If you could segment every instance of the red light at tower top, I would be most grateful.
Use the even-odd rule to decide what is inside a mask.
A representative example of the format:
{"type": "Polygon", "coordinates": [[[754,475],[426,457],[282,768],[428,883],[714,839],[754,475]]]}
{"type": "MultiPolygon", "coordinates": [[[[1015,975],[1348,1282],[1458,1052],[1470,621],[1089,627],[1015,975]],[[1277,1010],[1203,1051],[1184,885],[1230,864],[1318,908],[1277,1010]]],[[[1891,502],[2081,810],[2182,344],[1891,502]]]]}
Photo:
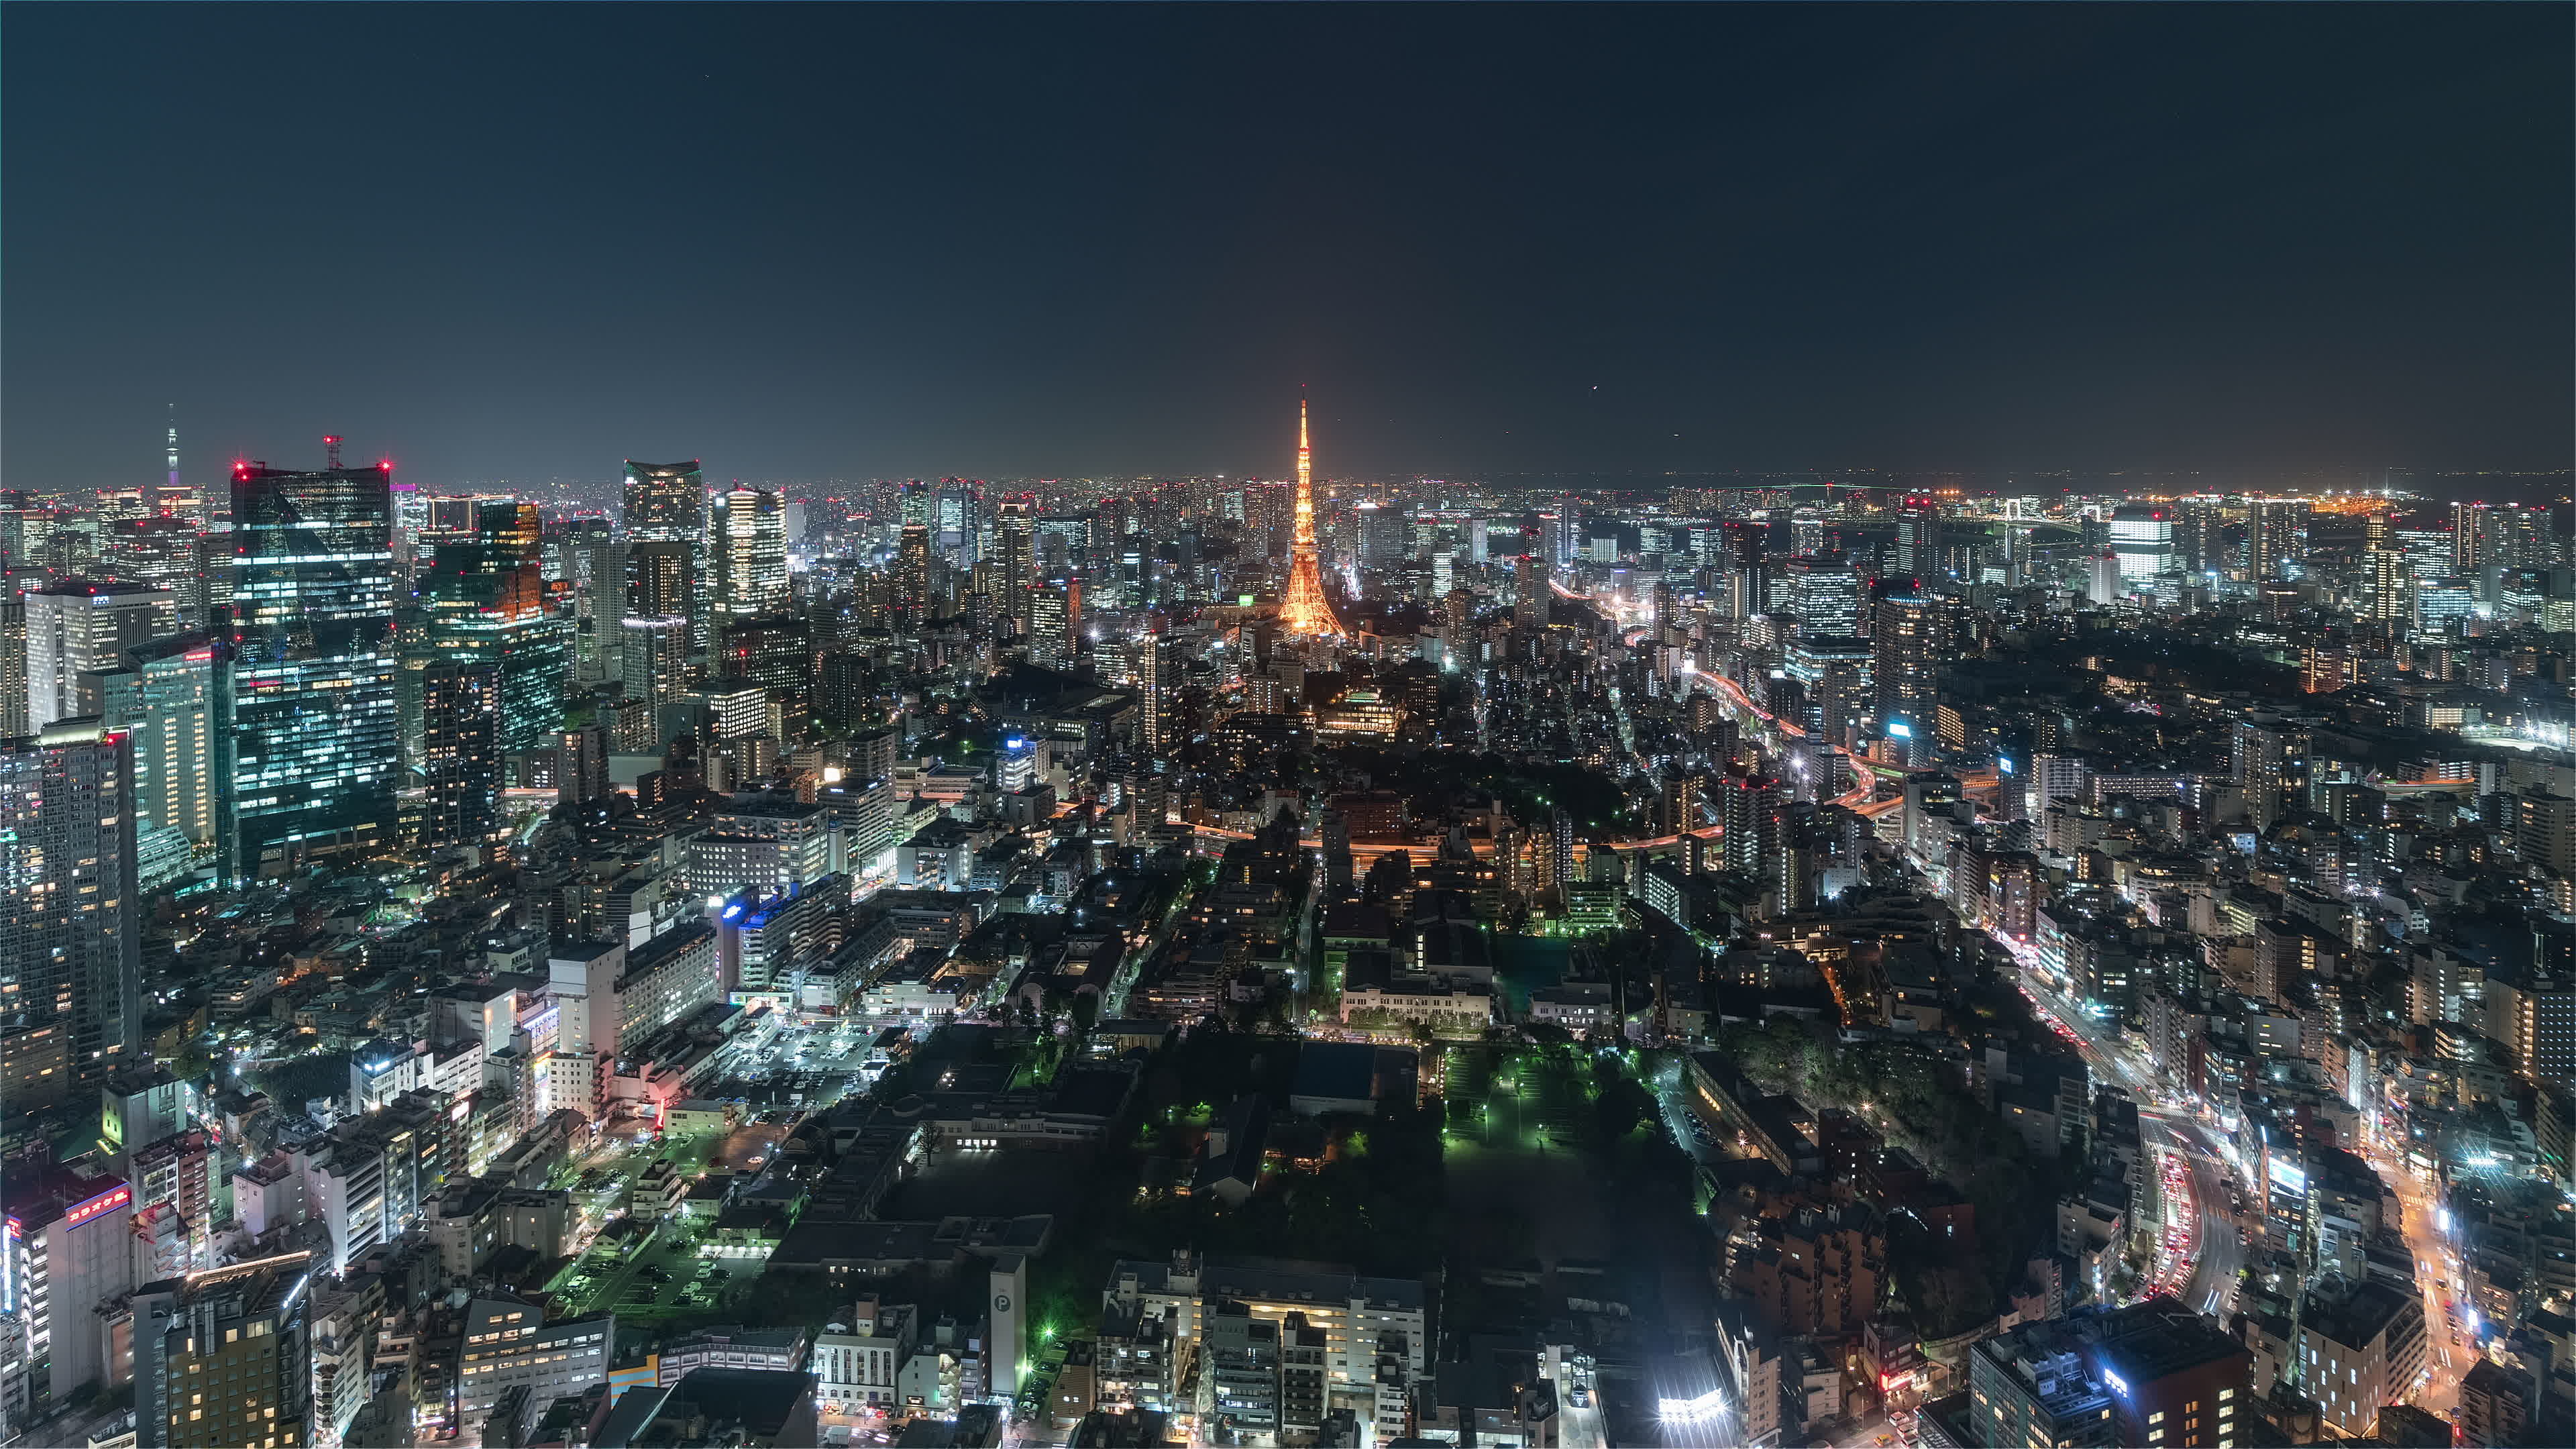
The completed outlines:
{"type": "Polygon", "coordinates": [[[393,465],[390,459],[381,459],[377,465],[380,472],[389,473],[393,470],[393,465]]]}

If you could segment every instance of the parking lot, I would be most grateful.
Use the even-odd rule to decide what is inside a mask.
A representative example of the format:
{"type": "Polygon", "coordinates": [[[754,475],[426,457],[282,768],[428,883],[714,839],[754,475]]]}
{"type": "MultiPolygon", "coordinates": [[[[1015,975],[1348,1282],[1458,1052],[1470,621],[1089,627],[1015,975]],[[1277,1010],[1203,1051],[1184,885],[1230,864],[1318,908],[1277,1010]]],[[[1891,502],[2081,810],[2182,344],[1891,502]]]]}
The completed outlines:
{"type": "Polygon", "coordinates": [[[700,1257],[697,1238],[680,1223],[669,1221],[640,1243],[632,1237],[597,1243],[577,1262],[571,1275],[559,1286],[575,1313],[614,1312],[623,1320],[648,1322],[713,1311],[747,1288],[751,1277],[741,1263],[700,1257]]]}

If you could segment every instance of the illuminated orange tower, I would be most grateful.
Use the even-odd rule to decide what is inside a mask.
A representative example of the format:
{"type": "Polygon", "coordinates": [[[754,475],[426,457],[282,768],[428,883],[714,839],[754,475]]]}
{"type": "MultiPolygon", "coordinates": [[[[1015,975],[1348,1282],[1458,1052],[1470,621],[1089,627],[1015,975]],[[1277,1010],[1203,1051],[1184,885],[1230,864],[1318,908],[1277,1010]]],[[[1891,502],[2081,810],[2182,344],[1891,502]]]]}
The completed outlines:
{"type": "Polygon", "coordinates": [[[1340,638],[1347,635],[1322,588],[1316,539],[1311,481],[1311,454],[1306,405],[1301,401],[1291,572],[1278,618],[1284,630],[1293,635],[1340,638]]]}

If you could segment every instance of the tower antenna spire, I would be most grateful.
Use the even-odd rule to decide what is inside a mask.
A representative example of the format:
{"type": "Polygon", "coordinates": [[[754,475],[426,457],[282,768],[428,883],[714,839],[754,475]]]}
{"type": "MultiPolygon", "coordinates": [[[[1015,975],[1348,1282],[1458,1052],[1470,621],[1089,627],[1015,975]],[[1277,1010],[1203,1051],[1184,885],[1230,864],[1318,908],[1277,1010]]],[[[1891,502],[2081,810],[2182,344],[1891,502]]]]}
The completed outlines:
{"type": "Polygon", "coordinates": [[[1290,634],[1338,638],[1347,635],[1322,588],[1312,500],[1311,453],[1308,403],[1301,395],[1291,570],[1279,617],[1282,627],[1290,634]]]}

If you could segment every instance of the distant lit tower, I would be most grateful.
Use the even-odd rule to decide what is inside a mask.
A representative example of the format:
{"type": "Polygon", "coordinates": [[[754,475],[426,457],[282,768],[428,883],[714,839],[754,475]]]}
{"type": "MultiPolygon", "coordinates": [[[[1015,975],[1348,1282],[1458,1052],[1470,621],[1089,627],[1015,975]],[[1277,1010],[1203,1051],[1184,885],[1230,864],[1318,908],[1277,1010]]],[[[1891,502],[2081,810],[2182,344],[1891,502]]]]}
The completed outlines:
{"type": "MultiPolygon", "coordinates": [[[[158,493],[145,511],[153,517],[185,519],[192,528],[203,529],[207,514],[206,501],[201,491],[188,488],[181,482],[177,428],[173,403],[167,427],[165,484],[156,490],[142,490],[148,493],[158,493]]],[[[227,567],[219,571],[229,575],[227,567]]]]}
{"type": "Polygon", "coordinates": [[[175,419],[175,403],[170,408],[170,418],[167,429],[167,476],[164,494],[156,507],[155,512],[166,513],[174,509],[176,501],[183,491],[180,474],[178,435],[175,419]]]}
{"type": "Polygon", "coordinates": [[[2408,558],[2396,536],[2393,517],[2384,510],[2368,515],[2364,561],[2367,616],[2374,620],[2395,623],[2405,620],[2411,613],[2408,558]]]}
{"type": "Polygon", "coordinates": [[[1548,564],[1542,552],[1522,554],[1516,562],[1517,592],[1514,618],[1519,626],[1530,629],[1546,629],[1551,621],[1552,594],[1548,564]]]}
{"type": "Polygon", "coordinates": [[[1297,459],[1298,482],[1293,507],[1294,530],[1290,575],[1279,615],[1281,626],[1288,634],[1339,639],[1347,635],[1323,590],[1318,556],[1311,482],[1311,449],[1306,405],[1301,400],[1299,445],[1297,459]]]}
{"type": "Polygon", "coordinates": [[[1764,525],[1731,522],[1722,526],[1722,559],[1727,570],[1723,594],[1726,617],[1739,622],[1762,612],[1767,605],[1767,576],[1764,558],[1764,525]]]}
{"type": "Polygon", "coordinates": [[[2258,584],[2277,577],[2282,563],[2303,555],[2311,508],[2304,499],[2257,499],[2251,506],[2247,558],[2247,581],[2258,584]]]}
{"type": "Polygon", "coordinates": [[[1817,509],[1811,506],[1796,508],[1791,516],[1792,553],[1803,555],[1821,552],[1824,546],[1824,528],[1821,515],[1817,509]]]}
{"type": "Polygon", "coordinates": [[[1013,621],[1012,633],[1027,628],[1030,606],[1029,593],[1034,565],[1036,499],[1025,493],[1004,498],[999,502],[995,532],[995,561],[1001,596],[995,603],[1002,614],[1013,621]]]}
{"type": "Polygon", "coordinates": [[[916,616],[926,612],[930,599],[931,551],[929,529],[925,524],[907,523],[902,526],[892,574],[896,606],[916,616]]]}
{"type": "Polygon", "coordinates": [[[1905,593],[1882,598],[1877,605],[1871,634],[1878,726],[1885,735],[1907,742],[1910,751],[1927,748],[1935,713],[1944,621],[1937,601],[1926,593],[1905,593]]]}
{"type": "Polygon", "coordinates": [[[1897,527],[1894,564],[1897,573],[1925,580],[1937,580],[1943,576],[1942,554],[1943,544],[1939,499],[1930,496],[1910,495],[1904,499],[1897,527]]]}
{"type": "Polygon", "coordinates": [[[683,544],[688,550],[685,574],[692,583],[689,599],[690,653],[701,656],[710,645],[709,590],[697,582],[706,576],[708,504],[699,461],[665,465],[625,461],[621,525],[629,545],[630,611],[641,614],[635,607],[632,573],[637,555],[631,545],[642,543],[683,544]]]}
{"type": "Polygon", "coordinates": [[[2175,509],[2174,545],[2179,566],[2197,582],[2204,583],[2223,569],[2223,500],[2207,496],[2194,496],[2181,499],[2175,509]]]}
{"type": "Polygon", "coordinates": [[[1161,633],[1147,633],[1138,639],[1135,659],[1138,689],[1142,699],[1143,738],[1149,752],[1158,753],[1175,743],[1172,705],[1180,679],[1181,665],[1161,633]]]}

